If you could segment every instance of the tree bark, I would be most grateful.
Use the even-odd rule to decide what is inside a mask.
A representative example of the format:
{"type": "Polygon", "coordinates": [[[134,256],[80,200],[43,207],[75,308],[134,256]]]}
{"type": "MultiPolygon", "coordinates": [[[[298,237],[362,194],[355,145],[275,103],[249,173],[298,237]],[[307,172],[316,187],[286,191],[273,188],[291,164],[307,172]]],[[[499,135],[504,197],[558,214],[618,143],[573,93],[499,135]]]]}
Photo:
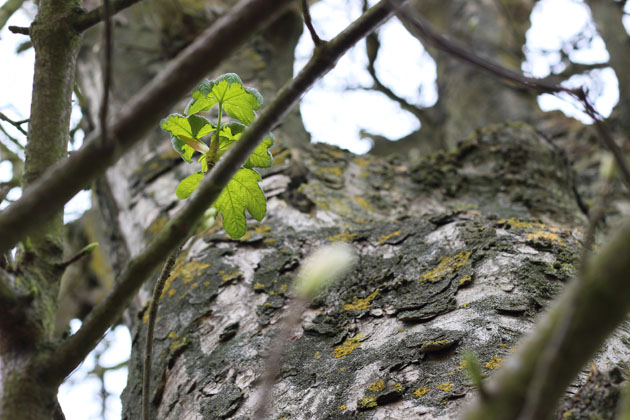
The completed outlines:
{"type": "MultiPolygon", "coordinates": [[[[347,277],[313,300],[286,346],[284,361],[277,374],[269,418],[321,419],[454,418],[475,394],[462,362],[465,349],[478,356],[484,375],[492,375],[553,296],[575,275],[586,219],[575,191],[575,175],[564,153],[543,134],[525,123],[505,123],[474,130],[478,125],[510,118],[528,119],[535,111],[526,107],[534,98],[531,94],[504,89],[495,105],[483,107],[491,116],[473,114],[468,122],[462,111],[472,104],[450,96],[454,87],[440,93],[451,120],[445,127],[444,148],[473,132],[451,151],[428,156],[413,165],[399,158],[357,156],[328,145],[303,146],[309,141],[297,114],[275,131],[279,140],[274,167],[264,173],[263,187],[269,200],[267,218],[261,223],[251,222],[242,241],[230,240],[219,223],[187,242],[163,293],[155,334],[151,398],[154,419],[210,418],[250,419],[258,401],[268,348],[290,299],[292,279],[303,258],[320,245],[337,241],[349,242],[358,251],[359,263],[347,277]]],[[[194,169],[185,167],[157,126],[153,134],[109,171],[98,187],[100,208],[106,210],[115,267],[121,267],[129,256],[137,253],[180,207],[174,193],[177,183],[194,169]]],[[[196,25],[204,26],[231,5],[213,1],[203,12],[195,3],[170,9],[171,2],[148,12],[139,5],[117,17],[113,108],[119,105],[194,35],[196,25]]],[[[217,73],[235,72],[269,98],[290,75],[294,46],[301,31],[298,9],[289,11],[259,37],[237,52],[217,73]]],[[[133,346],[127,387],[123,396],[123,419],[139,419],[146,310],[152,284],[145,285],[125,317],[132,332],[133,346]]],[[[78,78],[83,92],[99,91],[101,84],[93,47],[88,43],[80,55],[78,78]]],[[[628,333],[619,331],[597,358],[598,367],[612,366],[627,358],[628,333]]],[[[491,78],[468,86],[470,100],[486,96],[499,82],[491,78]]],[[[88,95],[87,110],[97,116],[98,96],[88,95]]],[[[458,80],[473,77],[462,70],[458,80]]],[[[97,42],[97,34],[87,35],[89,42],[97,42]]]]}

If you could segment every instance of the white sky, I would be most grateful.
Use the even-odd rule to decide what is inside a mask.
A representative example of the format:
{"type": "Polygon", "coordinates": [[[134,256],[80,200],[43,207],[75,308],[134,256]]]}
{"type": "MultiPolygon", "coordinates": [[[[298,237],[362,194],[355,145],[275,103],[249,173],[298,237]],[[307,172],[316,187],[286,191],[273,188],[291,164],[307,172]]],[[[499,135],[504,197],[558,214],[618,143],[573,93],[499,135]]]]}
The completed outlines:
{"type": "MultiPolygon", "coordinates": [[[[360,139],[359,129],[393,138],[400,138],[420,127],[415,118],[379,93],[356,89],[371,85],[371,79],[365,68],[367,61],[363,42],[341,59],[337,67],[306,94],[301,104],[301,110],[305,125],[315,141],[333,143],[357,153],[365,153],[370,147],[369,141],[360,139]]],[[[437,101],[435,64],[418,41],[408,33],[395,19],[380,28],[381,49],[376,65],[379,78],[397,94],[412,103],[429,106],[437,101]]],[[[582,2],[575,0],[542,0],[537,5],[532,16],[532,26],[527,36],[527,62],[523,64],[523,70],[537,77],[547,76],[558,63],[560,57],[558,53],[539,54],[540,49],[552,50],[560,48],[563,42],[571,38],[587,25],[589,12],[582,2]],[[563,16],[562,25],[558,25],[558,16],[563,16]]],[[[29,114],[34,54],[32,49],[16,56],[15,49],[26,37],[12,34],[5,27],[9,25],[28,26],[31,20],[25,12],[21,11],[15,14],[0,33],[0,103],[0,111],[15,120],[26,119],[29,114]]],[[[60,390],[59,399],[68,420],[100,419],[99,382],[87,374],[94,366],[95,358],[93,352],[60,390]]],[[[343,0],[321,0],[310,9],[320,37],[330,39],[360,15],[360,2],[343,0]]],[[[571,78],[570,83],[588,81],[600,95],[596,99],[596,107],[606,117],[618,99],[617,80],[611,68],[591,73],[594,82],[582,75],[571,78]]],[[[106,338],[112,346],[99,357],[104,366],[114,365],[128,358],[131,344],[128,331],[120,326],[106,338]]],[[[107,400],[107,420],[119,419],[121,406],[118,397],[126,382],[127,370],[123,368],[105,375],[106,388],[114,395],[107,400]]],[[[598,36],[588,48],[571,53],[571,59],[581,62],[604,62],[609,58],[602,42],[598,36]]],[[[568,114],[580,118],[586,118],[570,104],[550,95],[542,95],[538,101],[543,110],[561,109],[568,114]]],[[[89,205],[89,192],[83,190],[66,207],[66,221],[77,218],[89,205]]],[[[306,63],[313,48],[311,38],[305,30],[296,50],[296,71],[306,63]]],[[[10,165],[4,162],[0,167],[0,182],[10,179],[10,165]]],[[[2,126],[14,137],[24,142],[23,136],[6,123],[2,126]]],[[[15,199],[19,197],[19,189],[13,189],[8,198],[15,199]]],[[[76,111],[73,115],[73,126],[78,120],[80,115],[76,111]]],[[[630,29],[630,15],[623,21],[630,29]]],[[[74,331],[80,323],[75,320],[72,325],[74,331]]],[[[626,3],[626,10],[630,13],[630,3],[626,3]]]]}

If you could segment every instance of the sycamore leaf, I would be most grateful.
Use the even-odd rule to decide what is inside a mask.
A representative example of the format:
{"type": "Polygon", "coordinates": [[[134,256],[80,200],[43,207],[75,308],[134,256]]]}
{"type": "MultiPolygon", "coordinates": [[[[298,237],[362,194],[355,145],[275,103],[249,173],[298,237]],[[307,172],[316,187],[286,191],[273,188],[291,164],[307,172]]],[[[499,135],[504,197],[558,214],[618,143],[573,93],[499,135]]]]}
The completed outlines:
{"type": "Polygon", "coordinates": [[[230,237],[237,239],[243,236],[246,232],[246,225],[245,210],[258,221],[262,221],[266,213],[266,199],[263,192],[258,183],[262,179],[258,173],[251,169],[241,168],[234,176],[223,190],[213,205],[222,215],[224,228],[230,237]]]}
{"type": "MultiPolygon", "coordinates": [[[[271,167],[273,163],[273,158],[269,150],[269,148],[274,144],[274,138],[272,134],[268,133],[252,153],[244,165],[244,167],[249,168],[259,167],[264,168],[271,167]]],[[[246,127],[242,124],[234,122],[222,126],[220,133],[219,156],[223,155],[241,136],[246,127]]]]}
{"type": "Polygon", "coordinates": [[[242,81],[234,72],[222,75],[213,81],[206,80],[199,84],[192,95],[192,100],[187,107],[186,114],[193,114],[203,111],[211,110],[218,102],[230,117],[237,119],[248,126],[255,118],[255,110],[258,110],[263,104],[263,99],[261,94],[255,89],[248,87],[244,87],[242,81]]]}
{"type": "Polygon", "coordinates": [[[187,117],[179,114],[172,114],[161,121],[161,128],[171,134],[171,140],[174,148],[182,157],[186,162],[191,162],[191,158],[195,150],[205,154],[209,149],[207,145],[198,139],[200,139],[215,130],[214,125],[202,116],[195,115],[191,115],[187,117]]]}
{"type": "Polygon", "coordinates": [[[197,172],[183,179],[179,184],[176,190],[176,195],[179,200],[184,199],[189,197],[197,188],[201,182],[203,178],[203,172],[197,172]]]}

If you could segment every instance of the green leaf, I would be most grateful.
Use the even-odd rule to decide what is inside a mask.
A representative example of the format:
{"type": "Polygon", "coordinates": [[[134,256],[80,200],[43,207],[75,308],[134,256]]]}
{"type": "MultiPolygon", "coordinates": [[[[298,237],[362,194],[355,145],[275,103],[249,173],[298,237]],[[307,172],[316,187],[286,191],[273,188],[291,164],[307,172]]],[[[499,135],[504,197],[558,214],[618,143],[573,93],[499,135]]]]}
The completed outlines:
{"type": "MultiPolygon", "coordinates": [[[[269,149],[274,143],[274,138],[272,134],[268,133],[252,153],[244,165],[244,167],[252,169],[251,168],[259,167],[264,168],[271,167],[273,163],[273,158],[269,150],[269,149]]],[[[219,156],[221,156],[240,138],[246,127],[242,124],[234,122],[225,125],[221,128],[220,135],[219,156]]]]}
{"type": "Polygon", "coordinates": [[[252,153],[246,162],[244,166],[247,168],[252,168],[256,167],[265,168],[271,167],[273,163],[273,158],[271,153],[268,149],[274,144],[273,136],[269,133],[261,142],[252,153]]]}
{"type": "Polygon", "coordinates": [[[184,199],[189,197],[197,188],[201,182],[203,178],[203,172],[197,172],[183,179],[179,184],[176,190],[176,195],[179,200],[184,199]]]}
{"type": "Polygon", "coordinates": [[[253,217],[260,222],[266,214],[266,199],[263,192],[258,183],[262,179],[258,173],[251,169],[241,168],[234,176],[223,190],[216,201],[213,205],[223,215],[223,225],[225,230],[231,238],[237,239],[243,236],[246,231],[246,226],[245,209],[253,217]]]}
{"type": "Polygon", "coordinates": [[[190,162],[195,149],[201,153],[205,153],[209,150],[208,146],[199,139],[207,135],[216,129],[209,120],[201,116],[193,115],[186,117],[179,114],[172,114],[161,121],[161,128],[171,134],[171,141],[175,150],[180,154],[185,161],[190,162]]]}
{"type": "Polygon", "coordinates": [[[186,109],[187,114],[194,114],[203,111],[209,110],[219,102],[225,111],[230,117],[235,118],[248,125],[255,119],[255,110],[259,109],[263,104],[263,100],[262,96],[256,89],[248,87],[244,87],[239,76],[233,73],[228,73],[219,77],[214,81],[210,81],[206,80],[199,84],[192,95],[193,99],[186,109]]]}

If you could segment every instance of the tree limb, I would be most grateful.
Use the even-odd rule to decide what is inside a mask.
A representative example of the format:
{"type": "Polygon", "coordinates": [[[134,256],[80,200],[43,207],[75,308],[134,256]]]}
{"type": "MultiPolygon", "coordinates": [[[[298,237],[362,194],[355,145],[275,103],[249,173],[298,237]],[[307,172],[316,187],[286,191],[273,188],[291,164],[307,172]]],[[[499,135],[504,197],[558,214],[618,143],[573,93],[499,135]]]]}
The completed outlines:
{"type": "Polygon", "coordinates": [[[107,15],[112,16],[140,1],[141,0],[114,0],[109,4],[105,4],[82,15],[74,19],[73,26],[77,31],[82,32],[99,23],[105,19],[107,15]],[[111,13],[107,13],[107,6],[109,7],[111,13]]]}
{"type": "Polygon", "coordinates": [[[630,220],[626,220],[598,255],[591,258],[582,280],[571,283],[551,308],[537,324],[532,333],[489,382],[486,387],[488,397],[483,401],[477,401],[463,417],[468,420],[487,419],[515,419],[524,407],[528,389],[531,385],[537,365],[549,343],[557,336],[557,330],[566,327],[555,353],[555,357],[549,365],[548,380],[542,385],[536,407],[532,408],[533,418],[547,418],[553,409],[557,400],[579,371],[597,351],[605,340],[626,317],[630,307],[630,284],[628,277],[630,270],[630,220]],[[572,322],[567,326],[564,321],[571,314],[572,322]]]}
{"type": "Polygon", "coordinates": [[[216,199],[237,170],[241,167],[263,137],[283,118],[302,96],[317,80],[334,67],[339,58],[358,41],[368,34],[392,15],[392,11],[387,0],[383,0],[359,18],[332,40],[321,46],[299,74],[282,88],[274,100],[246,130],[242,136],[204,179],[195,193],[177,215],[169,221],[162,231],[148,246],[142,253],[132,259],[109,294],[99,303],[87,317],[79,331],[64,342],[42,362],[38,370],[43,381],[59,384],[85,357],[94,347],[107,329],[120,316],[144,281],[170,254],[186,240],[198,220],[216,199]]]}
{"type": "Polygon", "coordinates": [[[36,231],[56,213],[62,210],[65,203],[93,179],[101,174],[135,144],[139,141],[146,132],[157,125],[159,121],[182,96],[184,92],[192,90],[198,81],[256,32],[291,4],[292,0],[245,0],[236,5],[230,12],[218,20],[185,49],[161,72],[130,100],[121,111],[118,118],[108,125],[109,142],[100,142],[100,131],[89,135],[83,147],[69,158],[51,168],[25,191],[22,197],[0,213],[0,254],[7,252],[26,236],[36,231]]]}
{"type": "Polygon", "coordinates": [[[7,122],[13,126],[24,135],[26,136],[27,132],[20,126],[30,120],[14,121],[6,116],[5,114],[0,112],[0,120],[6,121],[7,122]]]}

